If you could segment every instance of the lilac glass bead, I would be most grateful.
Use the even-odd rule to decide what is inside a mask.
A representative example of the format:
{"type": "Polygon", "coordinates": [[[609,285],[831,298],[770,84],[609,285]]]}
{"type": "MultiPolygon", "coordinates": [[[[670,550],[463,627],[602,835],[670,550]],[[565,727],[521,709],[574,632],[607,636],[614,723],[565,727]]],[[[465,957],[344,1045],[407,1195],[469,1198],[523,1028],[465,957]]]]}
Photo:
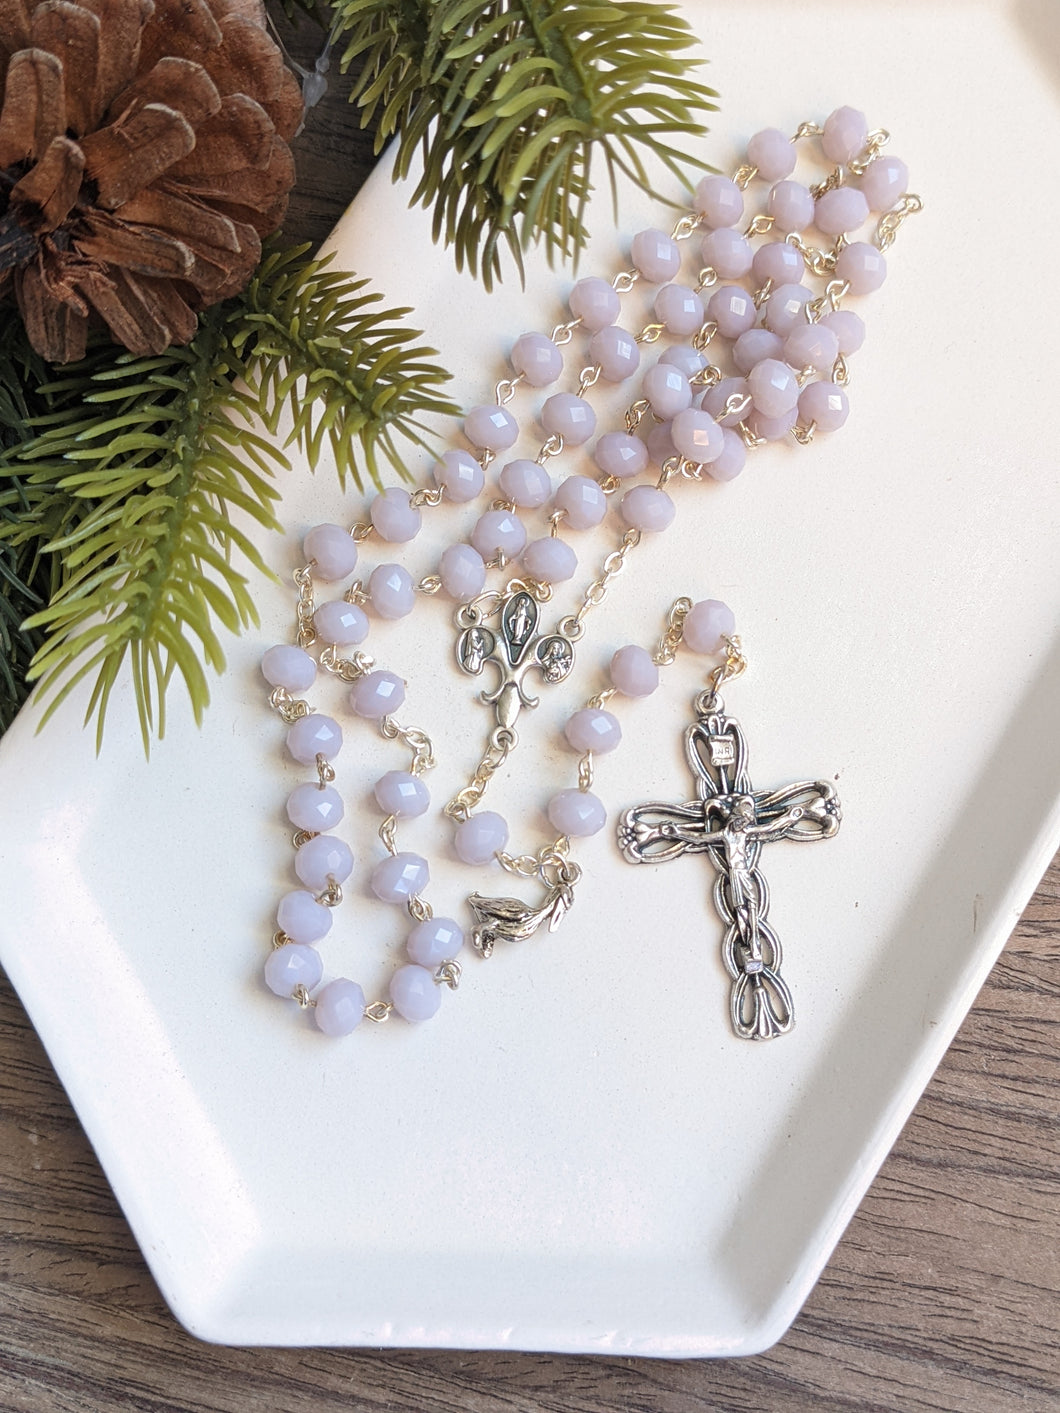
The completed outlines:
{"type": "Polygon", "coordinates": [[[709,599],[694,604],[684,619],[683,630],[684,643],[695,653],[712,654],[719,652],[724,645],[723,637],[731,637],[735,630],[735,620],[732,610],[721,601],[709,599]]]}
{"type": "Polygon", "coordinates": [[[588,277],[578,281],[573,287],[568,298],[568,305],[573,315],[580,320],[587,331],[594,332],[614,322],[618,317],[620,310],[620,299],[612,285],[598,277],[588,277]]]}
{"type": "Polygon", "coordinates": [[[507,559],[513,559],[521,553],[526,543],[526,529],[515,513],[505,510],[486,511],[477,521],[472,531],[471,538],[473,547],[486,561],[502,553],[507,559]]]}
{"type": "Polygon", "coordinates": [[[617,717],[604,709],[588,707],[574,712],[564,727],[564,734],[567,741],[574,750],[581,752],[606,753],[615,749],[620,744],[622,736],[621,727],[617,717]]]}
{"type": "Polygon", "coordinates": [[[407,1021],[415,1023],[431,1018],[437,1013],[441,1003],[441,987],[436,984],[430,971],[417,964],[407,964],[398,968],[392,976],[389,985],[389,996],[396,1012],[407,1021]]]}
{"type": "Polygon", "coordinates": [[[782,180],[773,185],[767,199],[767,213],[773,217],[776,229],[787,233],[799,231],[811,224],[814,214],[814,199],[807,186],[792,180],[782,180]]]}
{"type": "Polygon", "coordinates": [[[728,227],[720,227],[706,234],[702,242],[701,251],[705,265],[714,269],[721,278],[729,280],[740,279],[751,270],[753,258],[752,247],[747,239],[735,230],[728,227]]]}
{"type": "Polygon", "coordinates": [[[678,367],[690,380],[706,366],[708,359],[700,351],[689,345],[674,345],[661,354],[659,360],[660,364],[678,367]]]}
{"type": "Polygon", "coordinates": [[[599,832],[605,826],[607,819],[605,808],[599,798],[590,792],[573,789],[559,791],[548,803],[547,815],[550,822],[560,833],[572,837],[588,837],[599,832]]]}
{"type": "Polygon", "coordinates": [[[281,687],[290,692],[301,692],[310,687],[315,679],[317,669],[314,659],[303,649],[297,646],[280,644],[269,648],[262,656],[261,671],[266,680],[274,687],[281,687]]]}
{"type": "Polygon", "coordinates": [[[799,415],[806,424],[814,422],[819,432],[831,432],[845,424],[849,410],[848,398],[844,390],[833,382],[821,381],[808,384],[803,390],[799,400],[799,415]]]}
{"type": "Polygon", "coordinates": [[[656,465],[662,466],[668,461],[679,454],[672,440],[672,423],[667,421],[658,423],[649,430],[645,439],[646,448],[651,462],[656,465]]]}
{"type": "Polygon", "coordinates": [[[637,438],[625,432],[609,432],[600,437],[593,450],[593,459],[603,473],[620,480],[636,476],[644,470],[648,463],[648,453],[644,443],[637,438]]]}
{"type": "Polygon", "coordinates": [[[723,379],[705,393],[702,402],[702,410],[709,415],[723,428],[735,427],[745,418],[749,410],[749,387],[746,377],[730,377],[723,379]],[[727,411],[730,403],[735,407],[735,411],[727,411]]]}
{"type": "Polygon", "coordinates": [[[624,495],[620,503],[620,512],[623,519],[630,528],[645,532],[659,532],[669,527],[676,515],[676,508],[670,496],[663,490],[655,486],[641,485],[633,488],[624,495]]]}
{"type": "Polygon", "coordinates": [[[656,320],[664,324],[670,333],[679,336],[686,336],[696,333],[704,322],[704,306],[701,298],[694,290],[686,286],[675,284],[666,284],[657,293],[653,307],[656,320]]]}
{"type": "Polygon", "coordinates": [[[754,325],[757,319],[757,310],[750,293],[740,285],[722,285],[715,290],[708,301],[706,312],[709,319],[715,322],[721,335],[725,338],[734,340],[754,325]]]}
{"type": "Polygon", "coordinates": [[[265,963],[264,973],[266,984],[273,994],[289,999],[300,985],[310,992],[319,982],[323,972],[323,964],[319,954],[312,946],[291,942],[274,949],[265,963]]]}
{"type": "Polygon", "coordinates": [[[616,651],[611,660],[610,667],[611,681],[618,691],[627,697],[636,698],[650,695],[659,685],[659,668],[645,648],[637,645],[627,645],[616,651]]]}
{"type": "Polygon", "coordinates": [[[562,352],[552,339],[541,333],[525,333],[517,339],[511,351],[510,361],[514,370],[521,375],[530,386],[543,387],[552,383],[560,376],[563,366],[562,352]]]}
{"type": "Polygon", "coordinates": [[[530,542],[523,553],[522,562],[528,576],[540,584],[555,584],[569,581],[577,571],[577,554],[571,546],[557,537],[546,536],[530,542]]]}
{"type": "Polygon", "coordinates": [[[420,894],[429,882],[429,867],[425,858],[410,852],[399,852],[385,858],[374,867],[370,876],[371,890],[380,901],[397,904],[405,904],[409,898],[420,894]]]}
{"type": "Polygon", "coordinates": [[[464,450],[451,450],[446,452],[433,468],[433,476],[437,485],[443,489],[450,500],[460,503],[471,501],[480,495],[484,486],[484,471],[478,461],[464,450]]]}
{"type": "Polygon", "coordinates": [[[339,823],[343,817],[344,809],[341,794],[330,785],[321,786],[314,783],[305,783],[295,788],[288,797],[286,809],[289,820],[296,828],[315,833],[324,832],[339,823]]]}
{"type": "Polygon", "coordinates": [[[781,284],[774,289],[765,305],[764,314],[764,321],[768,329],[784,337],[791,333],[795,327],[805,321],[804,307],[813,297],[811,291],[801,284],[781,284]]]}
{"type": "Polygon", "coordinates": [[[743,217],[744,205],[743,195],[736,183],[724,176],[710,175],[701,179],[695,190],[693,201],[694,208],[701,214],[710,227],[731,227],[737,225],[743,217]]]}
{"type": "Polygon", "coordinates": [[[314,630],[323,642],[339,646],[349,646],[363,643],[369,632],[369,620],[361,607],[342,600],[333,600],[320,604],[313,616],[314,630]]]}
{"type": "Polygon", "coordinates": [[[509,832],[506,822],[500,814],[492,811],[484,811],[472,815],[457,826],[454,836],[454,849],[461,861],[470,865],[480,865],[492,862],[496,854],[504,849],[508,842],[509,832]]]}
{"type": "Polygon", "coordinates": [[[784,343],[783,361],[798,370],[809,367],[819,371],[826,371],[831,369],[838,355],[838,340],[834,331],[821,323],[805,323],[795,328],[784,343]]]}
{"type": "Polygon", "coordinates": [[[563,510],[566,514],[566,521],[573,529],[584,530],[593,528],[601,523],[607,511],[607,498],[597,481],[585,476],[573,475],[561,481],[554,498],[554,504],[557,510],[563,510]]]}
{"type": "Polygon", "coordinates": [[[307,563],[312,562],[315,576],[324,581],[335,581],[346,577],[354,571],[358,557],[357,546],[348,532],[339,525],[325,523],[316,526],[308,532],[303,541],[303,553],[307,563]]]}
{"type": "Polygon", "coordinates": [[[672,365],[658,363],[648,370],[642,382],[642,394],[649,402],[655,416],[661,420],[671,419],[680,412],[691,406],[693,394],[687,378],[680,370],[672,365]]]}
{"type": "Polygon", "coordinates": [[[439,566],[439,576],[445,593],[458,601],[467,601],[477,596],[484,587],[486,575],[485,563],[481,554],[470,545],[458,543],[449,546],[443,551],[439,566]]]}
{"type": "Polygon", "coordinates": [[[795,246],[785,241],[774,241],[763,245],[755,252],[752,264],[752,272],[755,280],[761,286],[770,280],[776,285],[799,281],[804,271],[804,259],[795,246]]]}
{"type": "Polygon", "coordinates": [[[547,398],[541,410],[541,422],[548,432],[562,437],[565,443],[572,446],[581,445],[594,434],[596,423],[595,413],[589,403],[574,394],[560,393],[547,398]]]}
{"type": "Polygon", "coordinates": [[[520,508],[538,508],[548,501],[552,493],[552,481],[548,472],[540,463],[527,459],[518,459],[504,465],[498,478],[498,485],[505,498],[520,508]]]}
{"type": "Polygon", "coordinates": [[[859,188],[865,197],[871,210],[878,212],[889,210],[908,189],[909,174],[907,165],[899,158],[891,156],[880,156],[870,163],[858,182],[859,188]]]}
{"type": "Polygon", "coordinates": [[[514,417],[504,408],[495,404],[485,404],[472,409],[466,416],[463,426],[464,433],[472,444],[497,452],[508,449],[518,439],[518,425],[514,417]]]}
{"type": "Polygon", "coordinates": [[[314,1017],[318,1028],[324,1033],[333,1037],[343,1036],[353,1031],[363,1018],[365,1007],[365,998],[362,988],[356,983],[345,978],[337,978],[323,987],[315,998],[314,1017]]]}
{"type": "Polygon", "coordinates": [[[369,577],[368,588],[369,598],[373,608],[380,617],[389,620],[402,618],[411,612],[415,604],[415,589],[411,576],[402,566],[395,564],[384,564],[376,566],[369,577]]]}
{"type": "Polygon", "coordinates": [[[755,327],[742,334],[737,340],[732,351],[733,361],[740,374],[746,375],[755,364],[766,358],[780,357],[783,349],[783,341],[780,336],[765,328],[755,327]]]}
{"type": "Polygon", "coordinates": [[[797,406],[775,417],[771,417],[757,410],[752,410],[747,419],[747,424],[753,435],[768,441],[776,441],[784,438],[798,420],[798,410],[797,406]]]}
{"type": "Polygon", "coordinates": [[[401,770],[390,770],[377,780],[373,788],[374,797],[377,804],[384,814],[393,815],[399,818],[411,818],[420,816],[426,812],[430,804],[430,793],[423,780],[410,772],[401,770]]]}
{"type": "Polygon", "coordinates": [[[435,968],[444,962],[454,959],[463,947],[464,939],[463,931],[453,919],[442,917],[432,917],[417,924],[410,933],[405,947],[411,960],[423,967],[435,968]]]}
{"type": "Polygon", "coordinates": [[[621,382],[636,372],[640,361],[639,348],[633,335],[616,325],[610,325],[592,335],[588,347],[589,360],[600,367],[600,376],[607,382],[621,382]]]}
{"type": "Polygon", "coordinates": [[[295,871],[299,879],[306,887],[318,892],[325,890],[332,878],[336,884],[341,884],[350,876],[354,862],[352,852],[344,842],[328,834],[318,834],[301,845],[295,853],[295,871]]]}
{"type": "Polygon", "coordinates": [[[849,106],[843,106],[833,111],[825,121],[821,141],[822,149],[827,159],[835,164],[843,164],[859,154],[866,145],[868,134],[868,126],[864,113],[849,106]]]}
{"type": "Polygon", "coordinates": [[[743,470],[746,463],[747,449],[742,437],[736,432],[729,429],[723,429],[724,444],[721,453],[705,469],[714,480],[721,481],[733,480],[743,470]]]}
{"type": "Polygon", "coordinates": [[[707,464],[720,454],[723,444],[722,429],[707,410],[690,408],[677,415],[671,424],[671,436],[678,453],[695,464],[707,464]]]}
{"type": "Polygon", "coordinates": [[[379,720],[400,708],[405,699],[405,684],[396,674],[384,669],[377,669],[368,673],[353,684],[349,694],[350,706],[357,715],[370,720],[379,720]]]}
{"type": "Polygon", "coordinates": [[[774,182],[790,176],[796,162],[796,150],[790,139],[777,128],[766,128],[755,134],[748,142],[747,151],[748,162],[756,168],[758,176],[768,182],[774,182]]]}
{"type": "Polygon", "coordinates": [[[631,246],[632,263],[644,278],[654,283],[660,283],[673,279],[680,269],[681,259],[680,250],[671,236],[659,229],[650,228],[639,232],[633,238],[631,246]]]}
{"type": "Polygon", "coordinates": [[[814,224],[824,234],[835,237],[856,230],[868,220],[869,210],[868,202],[862,192],[854,187],[840,186],[824,193],[815,201],[814,224]]]}
{"type": "Polygon", "coordinates": [[[886,277],[886,261],[884,255],[874,246],[866,242],[854,242],[843,248],[836,262],[835,273],[838,278],[849,283],[851,294],[861,295],[873,292],[881,286],[886,277]]]}
{"type": "Polygon", "coordinates": [[[836,310],[827,314],[821,319],[820,323],[834,332],[837,337],[839,352],[845,356],[857,352],[863,344],[865,336],[865,324],[859,315],[852,311],[844,310],[836,310]]]}
{"type": "Polygon", "coordinates": [[[379,493],[370,504],[369,513],[372,525],[383,540],[390,543],[404,543],[410,541],[419,533],[422,522],[422,515],[419,509],[412,504],[409,492],[397,487],[391,487],[379,493]]]}
{"type": "Polygon", "coordinates": [[[333,718],[322,714],[311,713],[296,720],[288,730],[286,740],[288,750],[293,758],[303,765],[314,765],[319,754],[330,760],[334,759],[341,749],[343,739],[341,727],[333,718]]]}
{"type": "Polygon", "coordinates": [[[332,923],[331,909],[317,901],[312,893],[304,889],[296,889],[282,896],[279,902],[276,917],[278,928],[294,942],[306,944],[317,942],[329,933],[332,923]]]}

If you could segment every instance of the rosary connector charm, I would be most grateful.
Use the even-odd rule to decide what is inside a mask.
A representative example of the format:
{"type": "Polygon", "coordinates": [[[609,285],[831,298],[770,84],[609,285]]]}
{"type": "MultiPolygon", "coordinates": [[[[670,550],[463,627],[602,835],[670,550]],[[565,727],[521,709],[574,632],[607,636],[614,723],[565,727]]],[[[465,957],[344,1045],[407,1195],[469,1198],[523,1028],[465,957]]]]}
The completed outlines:
{"type": "Polygon", "coordinates": [[[486,663],[498,668],[499,680],[495,689],[481,693],[481,701],[494,707],[497,727],[511,730],[522,708],[533,709],[540,700],[528,694],[522,680],[529,669],[536,668],[547,683],[561,682],[570,674],[574,661],[573,642],[561,633],[539,634],[537,629],[541,606],[526,587],[517,587],[503,596],[492,612],[484,613],[474,604],[464,605],[458,615],[458,623],[463,629],[457,642],[456,655],[460,668],[470,675],[478,676],[486,663]],[[486,627],[486,619],[499,611],[499,631],[486,627]]]}

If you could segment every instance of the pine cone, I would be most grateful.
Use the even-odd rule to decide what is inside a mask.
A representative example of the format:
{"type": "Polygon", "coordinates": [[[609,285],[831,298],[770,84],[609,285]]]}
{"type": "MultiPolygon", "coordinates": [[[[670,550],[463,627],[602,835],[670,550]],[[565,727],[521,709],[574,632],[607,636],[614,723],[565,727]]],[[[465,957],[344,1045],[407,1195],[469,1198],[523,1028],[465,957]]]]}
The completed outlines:
{"type": "Polygon", "coordinates": [[[295,171],[287,142],[300,122],[302,103],[297,85],[266,29],[258,0],[0,0],[0,71],[4,81],[0,114],[0,296],[15,297],[35,350],[60,364],[83,356],[90,323],[105,323],[115,341],[140,354],[156,353],[194,336],[198,311],[241,290],[260,259],[260,241],[282,221],[295,171]]]}

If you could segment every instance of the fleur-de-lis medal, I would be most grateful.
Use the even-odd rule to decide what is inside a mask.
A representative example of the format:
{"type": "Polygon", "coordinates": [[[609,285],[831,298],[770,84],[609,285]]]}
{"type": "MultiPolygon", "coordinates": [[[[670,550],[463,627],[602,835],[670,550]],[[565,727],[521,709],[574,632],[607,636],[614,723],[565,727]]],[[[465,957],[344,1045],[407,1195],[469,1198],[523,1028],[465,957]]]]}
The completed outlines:
{"type": "Polygon", "coordinates": [[[511,730],[522,708],[533,709],[540,700],[528,694],[523,679],[529,669],[536,668],[547,683],[560,682],[568,676],[573,666],[574,650],[572,641],[560,633],[538,634],[539,604],[527,589],[519,587],[503,596],[491,612],[484,612],[473,604],[463,605],[457,620],[462,627],[456,650],[458,664],[464,672],[477,677],[487,663],[493,664],[499,671],[499,682],[493,690],[481,692],[481,700],[494,707],[497,726],[511,730]],[[499,609],[500,617],[498,632],[486,626],[486,620],[499,609]]]}

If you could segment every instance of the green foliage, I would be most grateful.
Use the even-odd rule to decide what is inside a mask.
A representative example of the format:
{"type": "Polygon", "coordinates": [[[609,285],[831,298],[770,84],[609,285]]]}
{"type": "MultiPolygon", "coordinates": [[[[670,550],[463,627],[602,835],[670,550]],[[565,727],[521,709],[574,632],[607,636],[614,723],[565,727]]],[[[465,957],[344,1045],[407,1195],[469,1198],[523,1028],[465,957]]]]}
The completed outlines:
{"type": "Polygon", "coordinates": [[[689,140],[703,133],[702,112],[713,109],[714,91],[689,77],[692,32],[671,7],[645,0],[598,4],[552,3],[535,0],[337,0],[336,31],[346,42],[342,66],[361,63],[351,96],[362,108],[365,126],[375,120],[377,148],[397,134],[396,178],[406,177],[419,150],[425,167],[412,201],[434,208],[434,237],[454,246],[458,265],[479,274],[488,288],[500,270],[500,246],[503,241],[519,264],[521,251],[540,236],[551,258],[574,256],[585,242],[584,218],[594,152],[599,152],[612,186],[619,170],[650,191],[644,156],[650,154],[683,181],[685,168],[703,167],[687,150],[689,140]]]}

